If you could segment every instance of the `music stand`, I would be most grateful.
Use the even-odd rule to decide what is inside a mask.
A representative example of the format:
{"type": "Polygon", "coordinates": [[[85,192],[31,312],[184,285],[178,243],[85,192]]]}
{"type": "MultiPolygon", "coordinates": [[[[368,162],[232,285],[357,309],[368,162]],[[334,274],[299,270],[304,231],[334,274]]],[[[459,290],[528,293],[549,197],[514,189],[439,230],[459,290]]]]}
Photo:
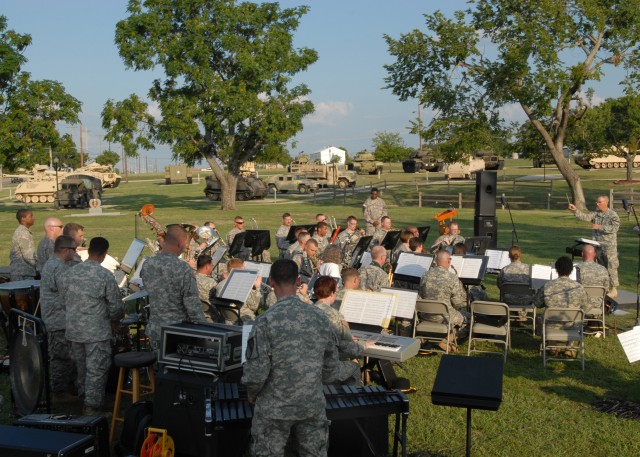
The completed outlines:
{"type": "Polygon", "coordinates": [[[247,235],[247,231],[243,231],[236,234],[230,247],[229,248],[229,253],[230,257],[236,257],[242,252],[245,245],[245,239],[247,235]]]}
{"type": "Polygon", "coordinates": [[[367,251],[369,245],[373,237],[371,236],[362,236],[359,240],[356,246],[353,250],[351,256],[350,267],[355,267],[358,263],[364,252],[367,251]]]}
{"type": "Polygon", "coordinates": [[[134,238],[131,243],[123,259],[120,263],[120,268],[123,272],[127,274],[131,273],[135,268],[137,261],[143,250],[146,245],[146,243],[140,239],[134,238]]]}
{"type": "Polygon", "coordinates": [[[397,230],[398,231],[391,231],[387,232],[384,238],[381,242],[380,245],[384,247],[385,249],[389,251],[393,250],[396,246],[400,237],[401,231],[397,230]]]}
{"type": "Polygon", "coordinates": [[[492,238],[488,236],[478,236],[476,237],[470,237],[465,239],[465,244],[466,252],[469,254],[484,255],[485,252],[492,238]]]}
{"type": "Polygon", "coordinates": [[[424,226],[422,227],[418,227],[419,237],[422,241],[423,243],[426,242],[427,237],[430,231],[430,226],[424,226]]]}
{"type": "Polygon", "coordinates": [[[244,245],[251,248],[251,257],[253,258],[260,257],[261,261],[263,252],[271,247],[270,234],[269,230],[246,230],[247,235],[245,237],[245,241],[244,245]]]}
{"type": "Polygon", "coordinates": [[[308,224],[304,225],[293,225],[291,226],[287,235],[286,240],[290,243],[295,243],[297,240],[295,233],[297,229],[301,227],[305,229],[312,236],[315,231],[316,225],[317,224],[308,224]]]}

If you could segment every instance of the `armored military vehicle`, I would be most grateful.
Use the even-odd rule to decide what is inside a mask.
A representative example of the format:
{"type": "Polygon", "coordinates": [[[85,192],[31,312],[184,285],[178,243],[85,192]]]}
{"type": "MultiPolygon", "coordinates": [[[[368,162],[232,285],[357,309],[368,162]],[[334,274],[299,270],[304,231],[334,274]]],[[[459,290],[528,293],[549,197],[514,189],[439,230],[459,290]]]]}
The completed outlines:
{"type": "Polygon", "coordinates": [[[285,193],[289,191],[297,191],[303,194],[309,192],[316,192],[318,188],[318,182],[314,180],[308,179],[304,174],[286,173],[287,174],[282,174],[270,176],[266,181],[270,193],[274,191],[285,193]]]}
{"type": "Polygon", "coordinates": [[[177,165],[165,166],[165,184],[168,185],[177,183],[182,182],[192,184],[192,169],[184,164],[179,164],[177,165]]]}
{"type": "Polygon", "coordinates": [[[101,188],[117,188],[121,180],[121,176],[114,172],[112,165],[102,165],[95,162],[86,166],[76,169],[75,172],[93,176],[101,180],[101,188]]]}
{"type": "MultiPolygon", "coordinates": [[[[238,179],[236,191],[236,200],[240,201],[244,201],[252,199],[264,199],[268,192],[266,183],[262,180],[253,176],[239,176],[238,179]]],[[[221,189],[219,181],[214,175],[206,176],[206,186],[204,190],[205,195],[212,201],[221,201],[221,189]]]]}
{"type": "Polygon", "coordinates": [[[360,174],[376,174],[383,171],[383,162],[377,161],[376,162],[374,153],[364,150],[357,153],[353,160],[352,166],[354,171],[360,174]]]}
{"type": "MultiPolygon", "coordinates": [[[[592,168],[596,169],[613,168],[627,168],[627,160],[623,157],[611,154],[600,157],[593,157],[582,154],[576,154],[574,158],[575,163],[586,169],[592,168]]],[[[637,168],[640,167],[640,155],[636,155],[633,162],[633,168],[637,168]]]]}
{"type": "Polygon", "coordinates": [[[441,159],[437,159],[431,149],[425,149],[419,150],[417,149],[413,151],[408,159],[402,162],[403,169],[405,173],[413,173],[425,170],[433,172],[442,171],[444,167],[444,163],[441,159]]]}
{"type": "Polygon", "coordinates": [[[306,154],[300,154],[298,158],[290,163],[288,170],[291,173],[305,174],[306,178],[314,180],[318,182],[319,187],[337,186],[342,189],[356,186],[357,173],[347,169],[346,165],[338,163],[321,164],[317,162],[311,162],[306,154]]]}
{"type": "Polygon", "coordinates": [[[60,190],[57,191],[55,198],[55,207],[76,208],[74,207],[84,208],[88,207],[90,199],[101,199],[101,180],[92,176],[82,175],[72,175],[63,179],[60,183],[60,190]]]}
{"type": "MultiPolygon", "coordinates": [[[[53,203],[55,199],[56,185],[56,175],[55,170],[51,170],[47,165],[35,165],[31,172],[31,176],[28,181],[23,181],[16,186],[15,193],[15,197],[17,200],[28,204],[33,203],[53,203]]],[[[68,176],[67,172],[58,171],[58,182],[68,176]]]]}
{"type": "Polygon", "coordinates": [[[450,179],[454,179],[458,178],[465,179],[475,179],[476,172],[481,171],[485,169],[485,161],[476,157],[469,157],[469,164],[462,162],[458,162],[451,164],[447,164],[445,171],[445,178],[450,179]]]}
{"type": "Polygon", "coordinates": [[[500,170],[504,168],[505,163],[504,158],[499,156],[491,151],[477,151],[475,154],[476,157],[484,160],[485,164],[485,170],[500,170]]]}

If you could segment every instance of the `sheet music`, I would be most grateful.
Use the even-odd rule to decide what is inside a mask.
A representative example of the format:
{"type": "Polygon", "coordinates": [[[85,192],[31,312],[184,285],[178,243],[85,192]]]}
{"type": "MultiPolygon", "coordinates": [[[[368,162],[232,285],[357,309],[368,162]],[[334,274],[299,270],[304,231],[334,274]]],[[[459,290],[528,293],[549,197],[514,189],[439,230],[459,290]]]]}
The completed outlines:
{"type": "Polygon", "coordinates": [[[421,278],[429,269],[433,261],[433,256],[419,255],[403,252],[399,255],[394,274],[400,274],[408,276],[412,276],[421,278]]]}
{"type": "Polygon", "coordinates": [[[242,326],[242,347],[241,362],[243,365],[246,361],[246,350],[248,343],[249,338],[253,325],[248,325],[246,324],[242,326]]]}
{"type": "Polygon", "coordinates": [[[344,296],[341,304],[340,311],[347,322],[379,326],[387,329],[396,304],[396,295],[388,293],[353,290],[347,290],[344,296]]]}
{"type": "Polygon", "coordinates": [[[483,257],[472,258],[463,258],[462,268],[459,271],[459,278],[478,278],[480,275],[483,262],[483,257]]]}
{"type": "Polygon", "coordinates": [[[403,318],[412,319],[414,318],[416,303],[418,297],[418,293],[417,291],[389,288],[381,288],[381,292],[394,294],[396,297],[396,307],[393,316],[403,318]]]}
{"type": "Polygon", "coordinates": [[[590,239],[582,238],[580,238],[575,241],[579,243],[589,244],[595,246],[601,246],[601,245],[598,241],[590,239]]]}
{"type": "Polygon", "coordinates": [[[463,256],[457,255],[455,256],[451,256],[451,262],[450,269],[449,271],[459,276],[459,274],[462,269],[464,258],[463,256]]]}
{"type": "Polygon", "coordinates": [[[144,241],[134,238],[129,247],[120,265],[122,270],[129,274],[134,267],[146,244],[144,241]]]}
{"type": "Polygon", "coordinates": [[[366,251],[368,252],[364,252],[360,260],[361,264],[361,268],[364,267],[368,266],[372,261],[371,255],[370,252],[366,251]]]}
{"type": "Polygon", "coordinates": [[[140,288],[144,287],[143,281],[142,280],[140,276],[140,272],[145,261],[146,261],[147,257],[143,257],[138,266],[133,276],[129,281],[129,283],[137,284],[140,288]]]}
{"type": "Polygon", "coordinates": [[[486,249],[485,254],[488,258],[487,269],[494,270],[500,270],[511,263],[509,257],[509,251],[486,249]]]}
{"type": "Polygon", "coordinates": [[[622,333],[618,333],[618,337],[626,355],[630,363],[633,363],[640,360],[640,326],[635,326],[633,329],[622,333]]]}
{"type": "Polygon", "coordinates": [[[227,247],[223,246],[217,249],[211,257],[212,257],[212,264],[214,268],[215,268],[222,258],[227,251],[227,247]]]}
{"type": "Polygon", "coordinates": [[[221,292],[220,298],[236,301],[243,303],[245,303],[258,275],[257,271],[233,269],[231,272],[221,292]]]}
{"type": "MultiPolygon", "coordinates": [[[[547,265],[543,265],[535,264],[531,266],[531,285],[532,289],[538,289],[551,280],[556,279],[559,277],[557,272],[553,266],[547,265]]],[[[574,267],[569,277],[569,278],[575,281],[578,281],[578,269],[574,267]]]]}
{"type": "Polygon", "coordinates": [[[245,261],[244,264],[247,270],[257,271],[264,283],[269,278],[271,266],[273,264],[259,262],[245,261]]]}

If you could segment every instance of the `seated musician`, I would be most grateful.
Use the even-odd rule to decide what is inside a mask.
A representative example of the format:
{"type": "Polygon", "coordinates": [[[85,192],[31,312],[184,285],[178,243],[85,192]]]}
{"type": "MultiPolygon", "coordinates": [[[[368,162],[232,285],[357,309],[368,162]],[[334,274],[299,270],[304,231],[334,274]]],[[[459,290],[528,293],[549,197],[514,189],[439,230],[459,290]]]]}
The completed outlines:
{"type": "Polygon", "coordinates": [[[434,254],[438,252],[443,249],[450,253],[454,252],[453,251],[453,246],[459,243],[465,243],[465,238],[460,235],[460,230],[457,222],[452,221],[449,225],[449,233],[444,234],[437,238],[433,245],[432,245],[431,249],[434,254]]]}
{"type": "Polygon", "coordinates": [[[380,221],[380,225],[376,228],[372,235],[371,246],[380,245],[392,227],[392,222],[389,216],[383,216],[380,221]]]}
{"type": "MultiPolygon", "coordinates": [[[[531,284],[531,269],[530,265],[526,264],[521,261],[522,253],[521,248],[514,244],[509,250],[509,258],[511,263],[503,268],[500,272],[497,278],[497,285],[500,290],[503,284],[508,282],[512,283],[531,284]]],[[[509,305],[530,305],[533,298],[530,294],[525,296],[511,294],[507,294],[503,296],[503,301],[509,305]]],[[[521,320],[526,316],[526,309],[521,312],[521,320]]]]}
{"type": "Polygon", "coordinates": [[[382,287],[389,287],[389,274],[383,270],[382,266],[385,264],[387,253],[383,246],[375,246],[371,251],[372,260],[370,264],[364,267],[359,270],[360,278],[360,289],[379,292],[382,287]]]}
{"type": "MultiPolygon", "coordinates": [[[[607,268],[595,262],[597,254],[594,246],[587,244],[582,248],[582,261],[576,263],[576,266],[579,270],[579,281],[584,286],[597,286],[604,287],[605,291],[609,291],[610,281],[610,277],[607,268]]],[[[590,298],[592,309],[589,313],[600,314],[595,312],[594,308],[601,308],[600,298],[594,296],[590,298]]]]}
{"type": "Polygon", "coordinates": [[[364,346],[362,343],[355,341],[350,332],[348,324],[339,312],[335,310],[332,306],[336,298],[337,286],[337,280],[328,276],[321,276],[316,282],[314,286],[314,292],[317,299],[315,306],[323,312],[329,320],[337,339],[339,352],[340,364],[339,374],[337,378],[340,383],[348,385],[362,386],[362,381],[360,373],[360,365],[350,359],[361,357],[364,351],[364,346]]]}
{"type": "Polygon", "coordinates": [[[419,238],[414,236],[410,239],[409,243],[409,247],[410,251],[411,252],[415,254],[420,254],[424,253],[424,248],[422,240],[419,238]]]}
{"type": "Polygon", "coordinates": [[[304,245],[303,251],[297,251],[294,255],[292,259],[295,262],[299,269],[301,281],[307,285],[310,281],[312,276],[319,269],[317,267],[319,260],[317,256],[318,245],[316,241],[312,239],[308,239],[304,245]]]}
{"type": "Polygon", "coordinates": [[[290,246],[285,254],[284,258],[292,260],[294,256],[297,252],[302,252],[306,243],[311,237],[308,231],[303,227],[298,227],[295,232],[297,241],[290,246]]]}
{"type": "Polygon", "coordinates": [[[282,216],[282,225],[278,229],[275,234],[276,244],[279,250],[279,257],[283,259],[285,255],[291,244],[287,239],[293,220],[291,213],[285,212],[282,216]]]}
{"type": "MultiPolygon", "coordinates": [[[[449,312],[449,319],[454,330],[451,340],[454,341],[458,334],[466,325],[468,321],[469,315],[465,310],[467,303],[467,298],[463,287],[458,277],[453,273],[449,271],[451,264],[451,255],[445,250],[441,250],[436,254],[435,265],[428,270],[421,278],[419,289],[419,294],[420,298],[439,301],[446,304],[449,312]]],[[[443,339],[439,344],[442,349],[446,351],[447,340],[443,339]]],[[[428,316],[425,318],[437,321],[441,321],[441,317],[437,316],[428,316]]],[[[450,345],[449,350],[455,352],[457,351],[457,347],[454,343],[450,345]]]]}
{"type": "MultiPolygon", "coordinates": [[[[246,302],[239,307],[240,318],[242,319],[243,323],[255,320],[257,312],[263,300],[263,296],[269,293],[269,288],[262,283],[262,277],[258,275],[250,292],[246,302]]],[[[220,296],[228,279],[228,277],[233,269],[243,270],[245,266],[244,260],[237,258],[231,258],[227,264],[227,272],[224,277],[224,279],[212,290],[212,294],[215,289],[215,295],[220,296]]],[[[225,322],[228,324],[232,324],[235,322],[225,322]]]]}
{"type": "Polygon", "coordinates": [[[346,268],[342,270],[342,287],[339,288],[336,295],[336,299],[333,305],[335,309],[339,310],[341,302],[342,302],[344,295],[347,290],[359,290],[360,278],[359,272],[354,268],[346,268]]]}
{"type": "Polygon", "coordinates": [[[398,260],[400,253],[405,252],[411,252],[409,243],[414,237],[413,233],[405,229],[400,235],[400,243],[393,249],[390,260],[392,264],[396,264],[398,260]]]}
{"type": "Polygon", "coordinates": [[[318,256],[321,256],[329,244],[330,239],[329,234],[329,224],[323,221],[317,223],[314,235],[312,237],[318,244],[318,256]]]}
{"type": "Polygon", "coordinates": [[[342,251],[338,245],[328,245],[321,257],[321,261],[322,263],[319,269],[319,274],[323,276],[330,276],[340,280],[342,267],[342,251]]]}
{"type": "Polygon", "coordinates": [[[199,297],[202,303],[203,310],[206,316],[208,321],[212,321],[210,313],[211,304],[210,299],[211,291],[216,287],[217,282],[211,275],[213,271],[212,257],[206,254],[200,254],[197,259],[197,267],[195,275],[197,287],[198,287],[199,297]]]}

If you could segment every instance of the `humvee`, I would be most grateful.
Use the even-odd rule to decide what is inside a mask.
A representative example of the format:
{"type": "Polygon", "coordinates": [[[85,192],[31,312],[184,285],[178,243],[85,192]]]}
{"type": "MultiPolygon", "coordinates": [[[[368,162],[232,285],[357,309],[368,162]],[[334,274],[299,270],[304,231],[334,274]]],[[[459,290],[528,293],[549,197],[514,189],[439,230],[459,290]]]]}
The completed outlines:
{"type": "Polygon", "coordinates": [[[286,173],[287,174],[282,174],[270,176],[267,180],[267,184],[270,192],[273,193],[273,190],[284,193],[291,191],[297,191],[303,194],[309,192],[316,192],[318,188],[318,182],[307,178],[304,174],[286,173]]]}

